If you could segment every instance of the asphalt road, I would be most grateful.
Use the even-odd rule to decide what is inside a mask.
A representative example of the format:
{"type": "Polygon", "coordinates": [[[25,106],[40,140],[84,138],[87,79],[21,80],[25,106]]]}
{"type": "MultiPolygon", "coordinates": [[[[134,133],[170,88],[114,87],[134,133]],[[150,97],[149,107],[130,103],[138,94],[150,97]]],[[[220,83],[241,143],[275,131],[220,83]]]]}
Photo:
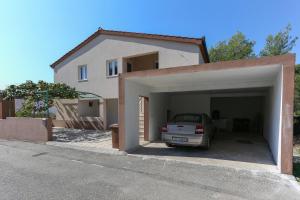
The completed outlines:
{"type": "Polygon", "coordinates": [[[93,199],[165,199],[179,200],[196,199],[232,199],[300,199],[300,193],[294,183],[284,176],[262,172],[254,172],[218,167],[206,166],[153,159],[144,159],[139,157],[101,154],[97,153],[24,142],[0,141],[0,200],[45,199],[49,200],[78,199],[82,200],[93,199]]]}

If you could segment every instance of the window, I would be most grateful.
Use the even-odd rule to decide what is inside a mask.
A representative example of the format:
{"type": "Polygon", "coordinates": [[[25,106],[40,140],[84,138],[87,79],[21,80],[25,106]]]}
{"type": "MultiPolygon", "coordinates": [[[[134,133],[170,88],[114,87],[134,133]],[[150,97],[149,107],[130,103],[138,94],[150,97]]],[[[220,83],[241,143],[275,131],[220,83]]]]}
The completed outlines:
{"type": "Polygon", "coordinates": [[[108,78],[109,77],[113,76],[117,76],[118,74],[118,69],[117,60],[110,60],[112,61],[108,61],[107,64],[107,71],[106,69],[107,73],[108,78]]]}
{"type": "Polygon", "coordinates": [[[87,80],[87,66],[85,65],[81,66],[79,66],[79,71],[78,76],[79,74],[79,79],[80,81],[84,81],[87,80]]]}

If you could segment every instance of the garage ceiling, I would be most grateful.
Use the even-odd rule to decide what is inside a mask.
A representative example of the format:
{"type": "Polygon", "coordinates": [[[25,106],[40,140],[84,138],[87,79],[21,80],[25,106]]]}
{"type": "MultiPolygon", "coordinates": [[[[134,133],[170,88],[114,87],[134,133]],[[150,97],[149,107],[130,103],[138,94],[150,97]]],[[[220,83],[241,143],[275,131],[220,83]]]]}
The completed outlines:
{"type": "Polygon", "coordinates": [[[268,87],[272,86],[276,77],[281,69],[281,65],[271,65],[267,66],[260,66],[244,68],[236,69],[217,70],[211,71],[201,71],[189,73],[184,73],[161,75],[156,76],[136,77],[131,77],[126,80],[132,81],[149,87],[150,87],[152,92],[161,92],[200,91],[211,90],[228,89],[262,87],[268,87]]]}

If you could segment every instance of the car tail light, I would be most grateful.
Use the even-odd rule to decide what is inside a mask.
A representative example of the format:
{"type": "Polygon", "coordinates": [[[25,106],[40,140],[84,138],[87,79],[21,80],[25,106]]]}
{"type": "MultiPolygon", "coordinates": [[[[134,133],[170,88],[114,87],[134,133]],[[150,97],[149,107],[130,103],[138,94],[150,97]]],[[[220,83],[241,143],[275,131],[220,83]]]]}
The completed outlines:
{"type": "Polygon", "coordinates": [[[167,125],[163,125],[161,128],[161,132],[168,132],[168,130],[167,125]]]}
{"type": "Polygon", "coordinates": [[[197,124],[195,130],[195,134],[203,134],[204,132],[204,128],[202,124],[197,124]]]}

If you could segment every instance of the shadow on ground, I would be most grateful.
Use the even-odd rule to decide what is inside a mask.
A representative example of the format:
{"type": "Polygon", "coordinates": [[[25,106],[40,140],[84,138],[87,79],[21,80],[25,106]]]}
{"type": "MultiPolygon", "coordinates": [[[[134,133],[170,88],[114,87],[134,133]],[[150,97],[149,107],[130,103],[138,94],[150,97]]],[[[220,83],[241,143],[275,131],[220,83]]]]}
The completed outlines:
{"type": "Polygon", "coordinates": [[[89,130],[72,129],[58,128],[53,128],[53,141],[60,142],[89,142],[98,141],[103,139],[107,139],[111,137],[111,132],[109,131],[89,130]]]}

